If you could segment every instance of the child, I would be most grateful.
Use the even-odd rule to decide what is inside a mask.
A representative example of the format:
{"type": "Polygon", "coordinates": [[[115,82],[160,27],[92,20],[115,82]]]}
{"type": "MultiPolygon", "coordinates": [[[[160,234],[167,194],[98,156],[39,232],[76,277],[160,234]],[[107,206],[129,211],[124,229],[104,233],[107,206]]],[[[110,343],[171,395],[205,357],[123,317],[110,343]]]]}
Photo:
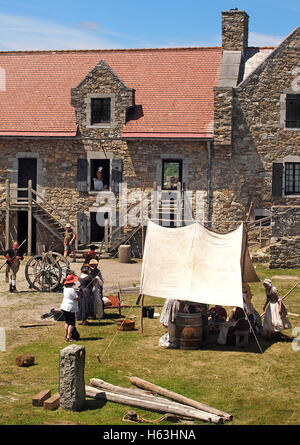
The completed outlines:
{"type": "Polygon", "coordinates": [[[75,325],[75,315],[78,310],[78,303],[79,298],[76,291],[73,287],[74,283],[78,281],[78,277],[73,274],[69,274],[66,278],[64,283],[64,287],[63,300],[60,308],[63,312],[65,317],[65,340],[68,342],[72,341],[72,332],[75,325]]]}

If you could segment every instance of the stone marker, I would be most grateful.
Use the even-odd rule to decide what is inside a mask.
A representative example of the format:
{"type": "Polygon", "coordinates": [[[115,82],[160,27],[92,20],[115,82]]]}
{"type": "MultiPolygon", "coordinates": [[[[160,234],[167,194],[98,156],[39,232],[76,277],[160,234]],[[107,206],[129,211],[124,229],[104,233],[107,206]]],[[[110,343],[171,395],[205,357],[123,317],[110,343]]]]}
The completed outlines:
{"type": "Polygon", "coordinates": [[[79,411],[83,409],[85,402],[85,385],[84,378],[85,356],[85,347],[73,344],[60,351],[60,387],[59,391],[60,395],[60,407],[63,409],[75,411],[79,411]]]}

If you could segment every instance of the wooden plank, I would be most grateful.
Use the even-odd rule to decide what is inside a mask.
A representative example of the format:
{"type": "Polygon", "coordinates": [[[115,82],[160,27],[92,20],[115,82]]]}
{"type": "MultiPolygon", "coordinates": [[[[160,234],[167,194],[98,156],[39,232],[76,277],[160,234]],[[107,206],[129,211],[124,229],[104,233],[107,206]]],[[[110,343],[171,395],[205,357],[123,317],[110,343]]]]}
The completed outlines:
{"type": "Polygon", "coordinates": [[[207,405],[181,395],[177,393],[173,392],[161,387],[141,379],[137,377],[130,377],[130,382],[135,385],[139,387],[156,393],[170,398],[186,405],[188,405],[200,410],[213,414],[220,416],[227,420],[232,420],[233,416],[229,414],[207,405]]]}
{"type": "Polygon", "coordinates": [[[51,390],[49,389],[45,389],[47,390],[43,390],[34,396],[33,395],[32,401],[32,405],[35,406],[40,407],[44,405],[44,401],[50,398],[51,396],[51,390]]]}
{"type": "Polygon", "coordinates": [[[50,410],[54,410],[58,408],[60,401],[60,397],[59,393],[57,393],[55,394],[46,400],[45,400],[43,405],[45,409],[50,410]]]}

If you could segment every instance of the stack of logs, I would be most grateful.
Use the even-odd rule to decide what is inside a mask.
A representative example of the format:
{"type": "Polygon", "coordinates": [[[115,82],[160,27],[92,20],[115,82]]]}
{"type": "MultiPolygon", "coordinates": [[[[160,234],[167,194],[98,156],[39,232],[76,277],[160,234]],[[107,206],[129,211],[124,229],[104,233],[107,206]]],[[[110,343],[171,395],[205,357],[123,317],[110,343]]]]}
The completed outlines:
{"type": "Polygon", "coordinates": [[[153,411],[161,412],[167,414],[171,414],[180,417],[194,419],[218,424],[222,424],[226,421],[232,420],[233,416],[229,414],[194,400],[168,390],[136,377],[131,377],[129,382],[143,389],[131,388],[125,388],[113,385],[99,379],[94,378],[90,380],[90,386],[85,386],[86,396],[102,400],[109,401],[153,411]],[[170,398],[173,401],[153,395],[153,393],[170,398]]]}

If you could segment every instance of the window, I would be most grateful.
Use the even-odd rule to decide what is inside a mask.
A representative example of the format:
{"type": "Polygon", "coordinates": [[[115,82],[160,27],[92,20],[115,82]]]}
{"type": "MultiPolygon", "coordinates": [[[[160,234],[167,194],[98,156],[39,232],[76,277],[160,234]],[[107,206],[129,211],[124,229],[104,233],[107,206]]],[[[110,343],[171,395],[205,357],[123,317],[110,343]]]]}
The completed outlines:
{"type": "Polygon", "coordinates": [[[109,98],[91,98],[91,125],[96,124],[106,123],[110,123],[111,117],[111,99],[109,98]]]}
{"type": "Polygon", "coordinates": [[[163,160],[162,173],[162,188],[166,190],[176,190],[177,188],[177,184],[182,182],[182,161],[180,160],[163,160]]]}
{"type": "Polygon", "coordinates": [[[286,162],[285,165],[285,195],[287,195],[300,194],[300,162],[286,162]]]}
{"type": "Polygon", "coordinates": [[[108,190],[110,181],[110,161],[105,159],[106,160],[100,159],[90,159],[90,175],[91,179],[90,188],[91,191],[95,191],[108,190]]]}
{"type": "Polygon", "coordinates": [[[300,128],[300,94],[287,94],[286,97],[286,120],[285,124],[286,128],[300,128]]]}

